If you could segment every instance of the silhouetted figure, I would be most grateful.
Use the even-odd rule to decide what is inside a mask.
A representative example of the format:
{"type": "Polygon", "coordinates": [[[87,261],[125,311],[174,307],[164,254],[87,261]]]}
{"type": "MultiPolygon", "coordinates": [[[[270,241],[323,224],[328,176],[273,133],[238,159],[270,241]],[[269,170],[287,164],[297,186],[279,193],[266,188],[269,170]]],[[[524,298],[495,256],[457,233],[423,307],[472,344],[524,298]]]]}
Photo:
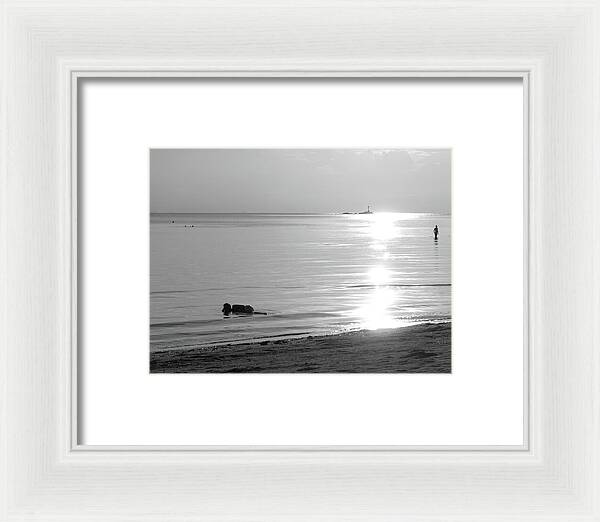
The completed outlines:
{"type": "Polygon", "coordinates": [[[434,240],[438,241],[438,236],[439,232],[438,225],[435,225],[434,229],[433,230],[434,236],[434,240]]]}

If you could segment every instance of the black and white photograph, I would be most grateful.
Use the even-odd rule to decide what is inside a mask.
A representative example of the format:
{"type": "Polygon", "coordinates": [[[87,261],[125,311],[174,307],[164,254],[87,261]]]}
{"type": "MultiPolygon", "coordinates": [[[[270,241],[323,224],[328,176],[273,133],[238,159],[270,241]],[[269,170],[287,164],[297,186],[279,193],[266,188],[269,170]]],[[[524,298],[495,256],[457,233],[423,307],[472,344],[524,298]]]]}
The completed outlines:
{"type": "Polygon", "coordinates": [[[150,149],[150,373],[451,373],[451,150],[426,148],[272,149],[158,149],[150,149]]]}

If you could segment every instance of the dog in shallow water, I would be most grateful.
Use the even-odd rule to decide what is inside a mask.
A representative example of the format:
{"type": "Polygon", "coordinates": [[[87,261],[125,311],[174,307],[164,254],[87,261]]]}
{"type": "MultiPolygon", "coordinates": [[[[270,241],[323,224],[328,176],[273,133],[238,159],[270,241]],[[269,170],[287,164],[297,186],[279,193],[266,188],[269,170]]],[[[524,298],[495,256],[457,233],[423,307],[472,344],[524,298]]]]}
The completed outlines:
{"type": "Polygon", "coordinates": [[[236,304],[232,305],[226,302],[223,306],[222,311],[225,316],[228,316],[232,314],[251,315],[268,315],[268,312],[259,312],[255,311],[251,305],[240,305],[236,304]]]}
{"type": "Polygon", "coordinates": [[[242,305],[236,304],[232,305],[226,302],[223,306],[222,311],[224,315],[237,314],[254,314],[254,308],[249,305],[242,305]]]}

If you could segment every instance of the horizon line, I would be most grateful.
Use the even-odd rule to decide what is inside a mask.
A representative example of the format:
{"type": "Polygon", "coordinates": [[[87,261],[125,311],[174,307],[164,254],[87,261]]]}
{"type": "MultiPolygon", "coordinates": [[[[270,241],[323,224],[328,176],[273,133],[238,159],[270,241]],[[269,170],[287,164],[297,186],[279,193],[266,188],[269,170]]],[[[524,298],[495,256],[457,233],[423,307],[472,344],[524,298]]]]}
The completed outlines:
{"type": "MultiPolygon", "coordinates": [[[[195,211],[187,212],[176,212],[164,211],[158,212],[154,211],[150,211],[150,214],[231,214],[247,214],[262,215],[269,214],[274,215],[278,214],[291,215],[360,215],[360,212],[337,211],[323,212],[318,212],[314,211],[310,212],[285,212],[281,211],[273,212],[248,212],[244,211],[232,212],[199,212],[195,211]]],[[[409,211],[387,210],[383,210],[379,211],[372,211],[372,214],[381,213],[421,214],[428,214],[451,215],[450,211],[441,212],[425,211],[409,211]]]]}

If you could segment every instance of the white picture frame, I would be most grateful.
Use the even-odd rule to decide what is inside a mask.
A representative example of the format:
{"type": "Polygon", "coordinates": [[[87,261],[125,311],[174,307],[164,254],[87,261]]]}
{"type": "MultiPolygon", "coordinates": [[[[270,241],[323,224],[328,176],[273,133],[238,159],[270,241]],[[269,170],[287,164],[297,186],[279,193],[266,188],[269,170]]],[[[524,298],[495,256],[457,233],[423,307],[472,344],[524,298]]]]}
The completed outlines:
{"type": "Polygon", "coordinates": [[[0,356],[0,435],[1,447],[0,512],[6,520],[303,520],[307,519],[500,520],[600,520],[599,328],[600,294],[598,224],[600,155],[596,152],[600,126],[600,6],[597,1],[453,2],[374,2],[367,5],[326,0],[317,4],[211,3],[205,1],[113,3],[92,0],[83,4],[70,1],[37,3],[10,1],[3,3],[2,106],[0,232],[2,238],[0,327],[4,340],[0,356]],[[77,445],[76,418],[77,341],[76,278],[77,111],[75,92],[79,76],[137,77],[152,76],[280,76],[521,77],[527,86],[526,168],[528,183],[528,443],[522,448],[237,448],[83,447],[77,445]]]}

